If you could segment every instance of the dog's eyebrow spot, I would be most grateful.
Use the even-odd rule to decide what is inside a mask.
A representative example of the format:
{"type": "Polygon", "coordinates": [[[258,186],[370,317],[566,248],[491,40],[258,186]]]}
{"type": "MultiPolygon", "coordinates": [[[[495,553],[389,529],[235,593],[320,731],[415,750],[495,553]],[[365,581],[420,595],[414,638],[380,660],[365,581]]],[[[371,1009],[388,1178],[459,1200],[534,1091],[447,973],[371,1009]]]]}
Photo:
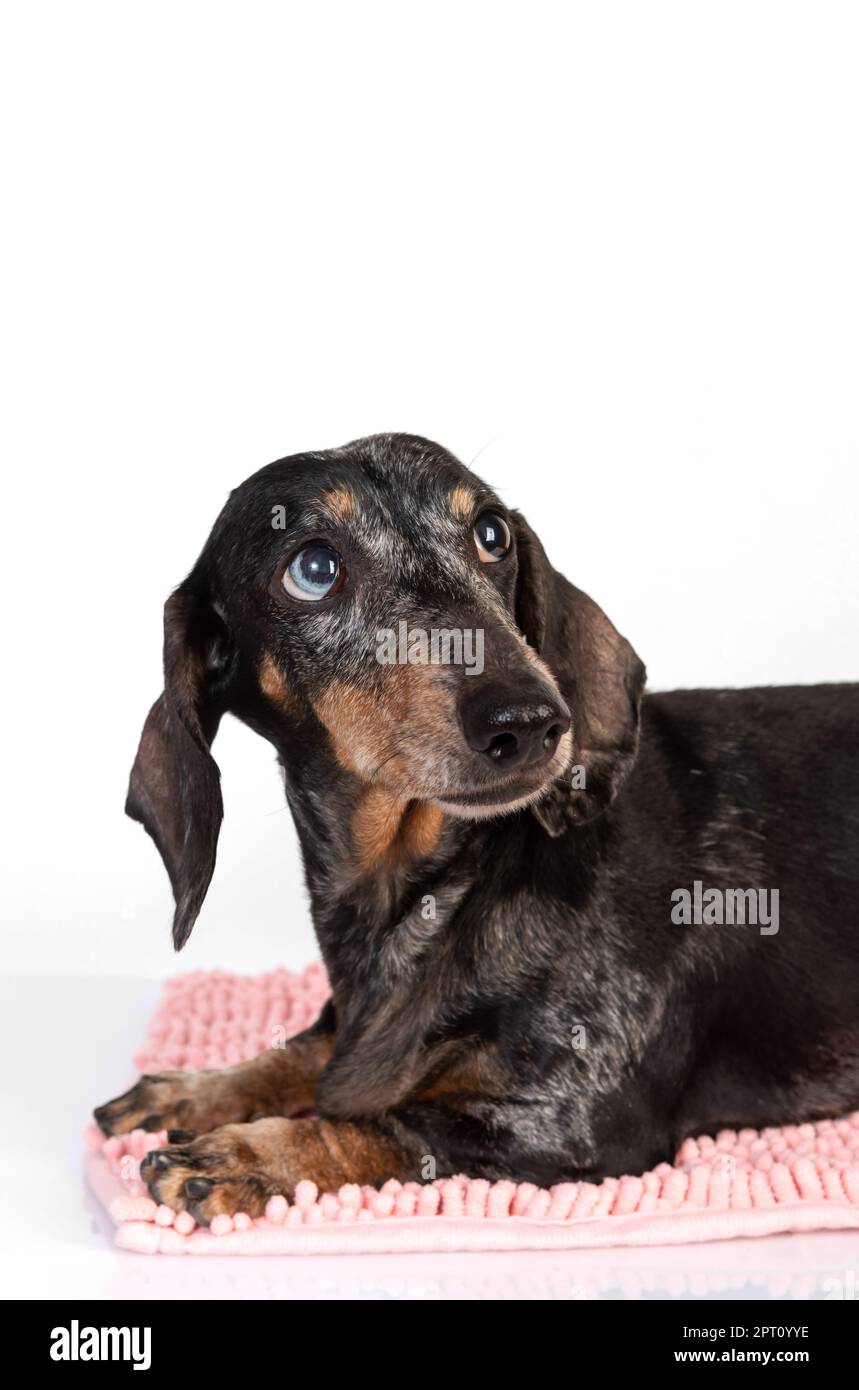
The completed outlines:
{"type": "Polygon", "coordinates": [[[475,504],[475,496],[471,489],[463,484],[457,484],[450,492],[449,499],[451,510],[458,519],[465,521],[470,520],[475,504]]]}
{"type": "Polygon", "coordinates": [[[356,500],[354,495],[346,486],[326,491],[321,498],[321,503],[336,522],[344,522],[354,515],[356,508],[356,500]]]}
{"type": "Polygon", "coordinates": [[[300,709],[300,703],[294,692],[288,683],[283,673],[270,654],[265,653],[260,664],[258,672],[260,687],[265,696],[283,708],[294,713],[300,709]]]}

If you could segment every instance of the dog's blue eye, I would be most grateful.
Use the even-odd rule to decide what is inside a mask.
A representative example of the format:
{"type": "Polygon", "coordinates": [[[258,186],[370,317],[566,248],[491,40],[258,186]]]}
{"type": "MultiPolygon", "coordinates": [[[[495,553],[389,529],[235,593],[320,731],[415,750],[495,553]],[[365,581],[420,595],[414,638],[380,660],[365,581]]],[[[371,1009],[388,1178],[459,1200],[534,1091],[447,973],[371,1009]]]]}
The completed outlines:
{"type": "Polygon", "coordinates": [[[493,563],[503,559],[510,550],[511,538],[509,527],[502,517],[492,511],[485,511],[477,520],[472,530],[480,559],[482,563],[493,563]]]}
{"type": "Polygon", "coordinates": [[[345,581],[346,571],[340,556],[331,547],[318,543],[307,546],[296,554],[283,574],[283,588],[294,597],[312,601],[327,597],[338,591],[345,581]]]}

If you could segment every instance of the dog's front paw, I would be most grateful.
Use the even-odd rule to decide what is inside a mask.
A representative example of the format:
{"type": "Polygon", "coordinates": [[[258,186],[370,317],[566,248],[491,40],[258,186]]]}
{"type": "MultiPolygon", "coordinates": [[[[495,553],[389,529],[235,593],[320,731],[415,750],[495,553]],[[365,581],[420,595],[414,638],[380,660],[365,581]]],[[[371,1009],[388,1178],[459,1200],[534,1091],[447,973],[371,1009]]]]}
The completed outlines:
{"type": "Polygon", "coordinates": [[[293,1161],[295,1150],[294,1135],[295,1121],[273,1118],[246,1124],[229,1124],[186,1143],[180,1142],[153,1151],[141,1162],[140,1174],[154,1200],[178,1211],[187,1210],[200,1225],[208,1225],[217,1214],[233,1215],[240,1211],[255,1217],[263,1214],[269,1197],[280,1193],[290,1195],[298,1178],[293,1161]]]}
{"type": "Polygon", "coordinates": [[[232,1121],[246,1118],[245,1107],[237,1088],[231,1085],[225,1074],[215,1070],[196,1072],[173,1070],[143,1077],[124,1094],[94,1110],[94,1118],[105,1136],[123,1134],[139,1128],[148,1131],[169,1130],[186,1131],[192,1136],[232,1121]]]}

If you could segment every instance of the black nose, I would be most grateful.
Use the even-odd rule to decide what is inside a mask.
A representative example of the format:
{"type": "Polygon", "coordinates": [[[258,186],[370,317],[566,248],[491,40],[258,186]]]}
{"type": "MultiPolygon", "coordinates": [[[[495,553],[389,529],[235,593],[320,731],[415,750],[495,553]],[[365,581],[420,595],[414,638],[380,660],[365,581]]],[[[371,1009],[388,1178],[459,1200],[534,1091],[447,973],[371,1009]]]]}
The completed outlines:
{"type": "Polygon", "coordinates": [[[507,686],[490,685],[467,697],[461,711],[461,718],[467,743],[471,749],[484,755],[500,771],[512,771],[551,758],[562,735],[570,726],[570,714],[565,704],[543,687],[516,688],[507,686]]]}

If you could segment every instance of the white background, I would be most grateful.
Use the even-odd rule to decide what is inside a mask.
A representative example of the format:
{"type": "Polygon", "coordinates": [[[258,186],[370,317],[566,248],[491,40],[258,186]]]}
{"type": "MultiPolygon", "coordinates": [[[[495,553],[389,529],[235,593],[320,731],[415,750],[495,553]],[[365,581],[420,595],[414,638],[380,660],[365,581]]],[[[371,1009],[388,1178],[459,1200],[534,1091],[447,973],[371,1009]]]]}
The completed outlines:
{"type": "MultiPolygon", "coordinates": [[[[145,712],[160,689],[161,603],[190,567],[229,488],[270,459],[382,429],[427,433],[470,461],[534,522],[556,564],[597,598],[647,661],[653,687],[856,679],[859,596],[856,555],[859,350],[859,11],[849,3],[781,3],[393,4],[45,3],[5,3],[0,36],[2,275],[4,702],[2,730],[4,970],[159,975],[173,971],[168,882],[152,844],[122,813],[126,779],[145,712]]],[[[230,720],[216,743],[227,812],[214,884],[181,966],[251,969],[306,962],[314,953],[294,838],[270,747],[230,720]]]]}

